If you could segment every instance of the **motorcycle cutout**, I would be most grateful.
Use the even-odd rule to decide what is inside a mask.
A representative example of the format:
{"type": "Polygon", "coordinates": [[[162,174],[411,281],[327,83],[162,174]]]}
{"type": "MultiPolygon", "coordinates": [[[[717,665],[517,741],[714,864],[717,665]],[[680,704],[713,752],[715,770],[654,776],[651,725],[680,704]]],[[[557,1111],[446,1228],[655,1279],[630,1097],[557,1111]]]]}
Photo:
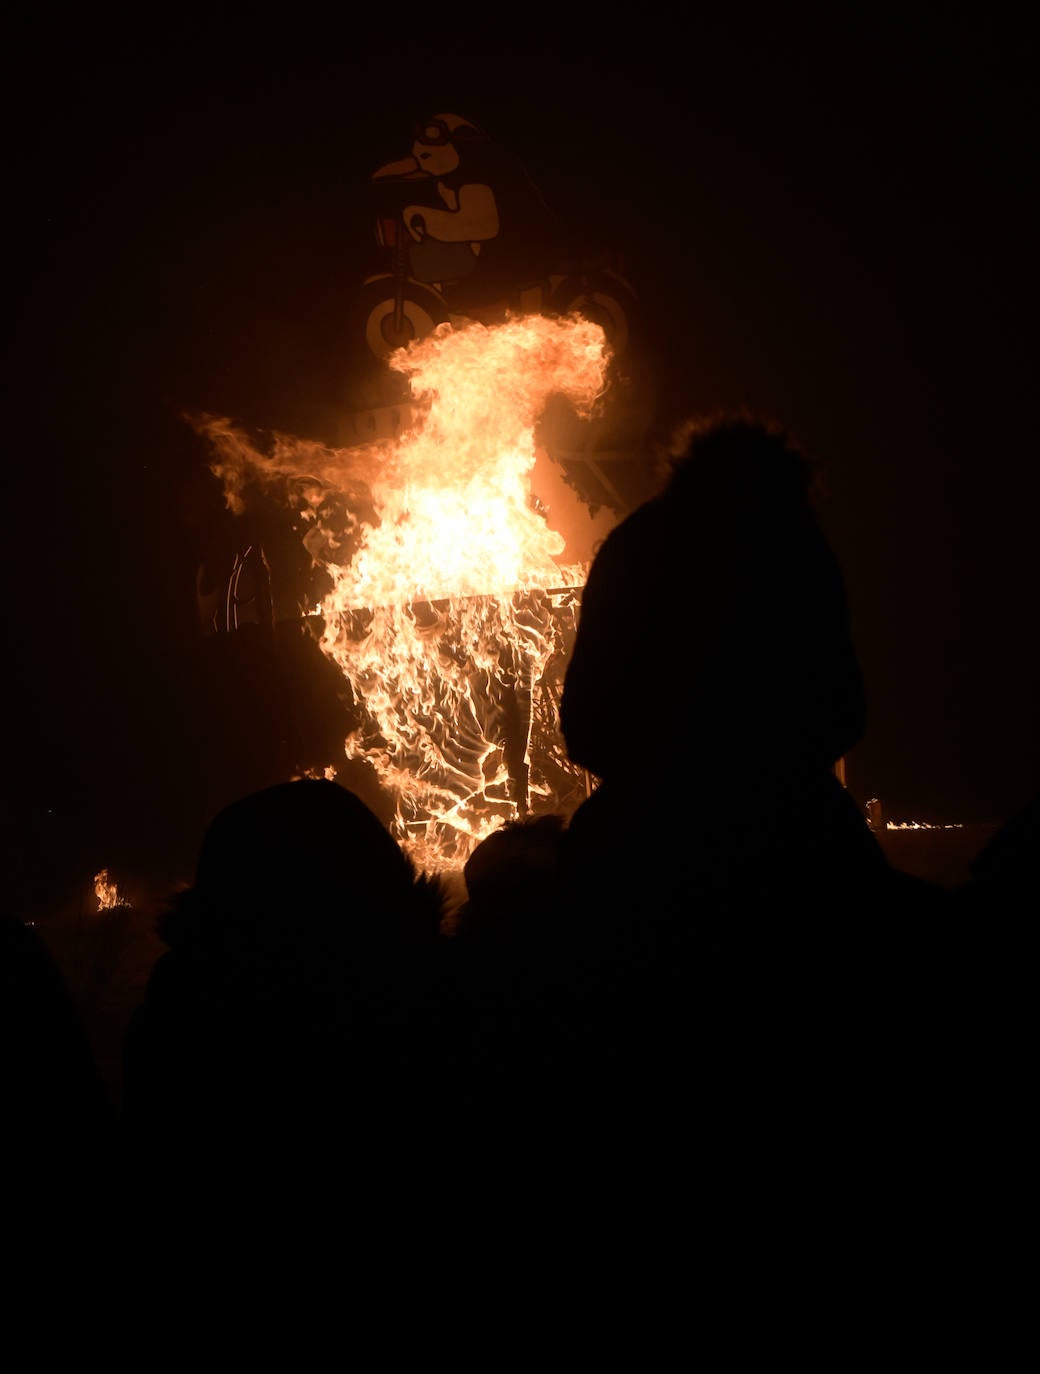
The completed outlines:
{"type": "Polygon", "coordinates": [[[568,256],[558,222],[523,169],[474,124],[455,114],[440,114],[414,128],[410,156],[382,166],[368,179],[380,264],[361,284],[361,320],[366,347],[379,360],[444,324],[472,320],[492,325],[522,314],[579,315],[601,325],[613,355],[620,358],[629,345],[637,318],[637,299],[617,257],[608,251],[568,256]]]}

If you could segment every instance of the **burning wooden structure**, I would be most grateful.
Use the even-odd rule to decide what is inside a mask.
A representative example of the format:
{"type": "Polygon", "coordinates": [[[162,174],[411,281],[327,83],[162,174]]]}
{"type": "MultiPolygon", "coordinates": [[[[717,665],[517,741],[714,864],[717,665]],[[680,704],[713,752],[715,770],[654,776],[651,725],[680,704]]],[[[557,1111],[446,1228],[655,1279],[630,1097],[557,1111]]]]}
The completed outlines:
{"type": "MultiPolygon", "coordinates": [[[[566,760],[556,713],[594,535],[606,533],[617,514],[587,510],[586,547],[554,528],[553,510],[532,488],[532,474],[540,460],[537,425],[551,400],[562,398],[575,416],[594,417],[608,389],[609,350],[601,327],[584,319],[528,316],[494,326],[446,327],[394,354],[390,366],[408,378],[412,401],[397,409],[397,423],[338,448],[278,435],[262,446],[226,419],[199,422],[214,451],[211,464],[231,511],[242,511],[259,488],[290,509],[313,576],[299,610],[327,660],[339,670],[357,722],[344,742],[345,758],[368,768],[394,803],[394,829],[426,870],[461,866],[476,843],[505,819],[544,809],[569,810],[586,793],[588,778],[566,760]]],[[[214,631],[233,631],[241,618],[263,625],[274,615],[264,550],[253,547],[239,559],[213,601],[214,631]]]]}

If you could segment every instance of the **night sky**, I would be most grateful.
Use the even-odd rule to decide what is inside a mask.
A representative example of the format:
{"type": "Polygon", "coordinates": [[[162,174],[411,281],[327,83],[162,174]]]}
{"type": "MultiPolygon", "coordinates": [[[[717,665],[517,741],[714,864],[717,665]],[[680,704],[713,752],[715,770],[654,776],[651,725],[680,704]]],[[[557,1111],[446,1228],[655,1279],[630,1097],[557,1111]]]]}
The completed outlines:
{"type": "Polygon", "coordinates": [[[215,732],[200,685],[194,577],[202,548],[225,519],[201,442],[180,417],[196,409],[320,438],[357,388],[354,303],[373,245],[362,189],[374,167],[406,152],[414,119],[444,109],[467,115],[518,156],[564,221],[621,252],[646,318],[640,361],[654,381],[654,433],[688,416],[744,405],[781,424],[828,468],[823,521],[844,569],[868,695],[868,734],[847,760],[849,786],[860,801],[877,796],[893,820],[999,821],[1029,799],[1040,783],[1036,593],[1036,167],[1031,119],[1035,42],[996,10],[976,19],[854,18],[699,21],[683,15],[681,31],[639,33],[625,16],[562,31],[537,11],[516,11],[516,39],[477,24],[465,37],[410,9],[401,19],[331,22],[296,5],[278,22],[171,10],[168,27],[94,10],[71,19],[40,7],[12,29],[6,50],[8,271],[15,297],[9,344],[8,654],[7,840],[18,857],[70,853],[104,862],[194,847],[202,817],[197,756],[215,732]]]}

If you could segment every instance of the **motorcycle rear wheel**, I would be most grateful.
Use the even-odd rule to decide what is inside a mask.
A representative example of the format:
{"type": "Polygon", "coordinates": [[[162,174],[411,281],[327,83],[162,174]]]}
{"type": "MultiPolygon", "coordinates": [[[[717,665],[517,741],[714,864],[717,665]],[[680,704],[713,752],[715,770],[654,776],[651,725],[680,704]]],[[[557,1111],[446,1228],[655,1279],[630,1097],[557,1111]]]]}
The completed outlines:
{"type": "Polygon", "coordinates": [[[386,360],[395,351],[416,339],[425,337],[448,318],[447,308],[438,294],[413,282],[408,283],[398,322],[395,322],[395,296],[393,279],[389,277],[365,284],[363,288],[361,310],[364,338],[369,349],[379,360],[386,360]]]}

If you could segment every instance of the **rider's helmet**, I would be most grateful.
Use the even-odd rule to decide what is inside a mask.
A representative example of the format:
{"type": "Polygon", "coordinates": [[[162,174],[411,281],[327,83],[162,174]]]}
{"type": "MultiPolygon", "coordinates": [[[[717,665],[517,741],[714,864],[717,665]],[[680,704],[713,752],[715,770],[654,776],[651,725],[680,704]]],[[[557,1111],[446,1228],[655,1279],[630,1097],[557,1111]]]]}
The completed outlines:
{"type": "Polygon", "coordinates": [[[486,137],[481,129],[471,121],[457,114],[449,113],[439,113],[415,125],[413,129],[413,140],[428,146],[435,146],[446,143],[486,137]]]}
{"type": "Polygon", "coordinates": [[[460,149],[487,141],[487,136],[471,121],[454,113],[439,113],[415,125],[413,129],[412,153],[418,165],[423,171],[435,176],[447,175],[457,168],[461,160],[460,149]]]}

